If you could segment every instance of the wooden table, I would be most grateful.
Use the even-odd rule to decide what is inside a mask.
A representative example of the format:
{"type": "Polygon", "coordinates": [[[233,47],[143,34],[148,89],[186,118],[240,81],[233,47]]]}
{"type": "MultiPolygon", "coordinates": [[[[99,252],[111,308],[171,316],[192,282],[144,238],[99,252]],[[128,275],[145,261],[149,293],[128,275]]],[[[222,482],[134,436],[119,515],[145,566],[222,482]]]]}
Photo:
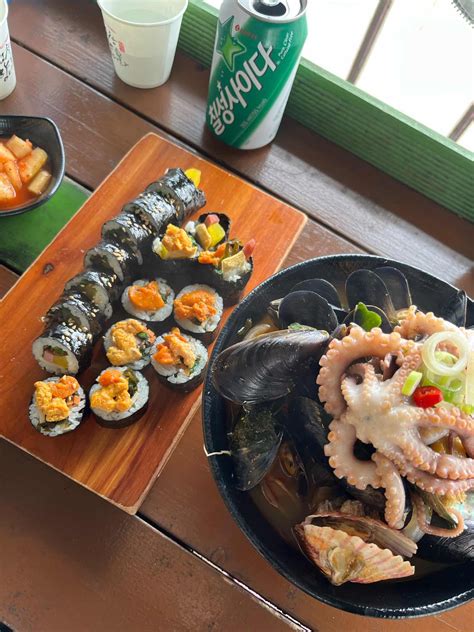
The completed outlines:
{"type": "MultiPolygon", "coordinates": [[[[474,608],[472,604],[429,618],[399,622],[363,618],[343,613],[313,600],[283,579],[259,556],[234,523],[223,504],[209,472],[203,450],[199,413],[193,420],[161,476],[154,485],[136,517],[129,516],[6,443],[0,444],[0,620],[17,631],[202,630],[261,630],[308,629],[331,632],[345,628],[355,632],[402,631],[433,632],[474,629],[474,608]]],[[[11,5],[10,23],[18,81],[16,92],[0,104],[0,112],[52,116],[62,131],[67,157],[67,176],[91,190],[96,187],[133,143],[150,130],[172,137],[306,212],[311,218],[285,265],[319,255],[363,251],[393,257],[424,268],[474,293],[473,254],[474,226],[287,118],[272,146],[248,153],[226,148],[211,137],[203,126],[208,72],[189,58],[178,53],[170,81],[158,90],[142,91],[125,86],[114,75],[99,12],[94,2],[82,2],[79,8],[63,0],[18,0],[11,5]]],[[[0,265],[0,294],[13,284],[17,275],[0,265]]]]}

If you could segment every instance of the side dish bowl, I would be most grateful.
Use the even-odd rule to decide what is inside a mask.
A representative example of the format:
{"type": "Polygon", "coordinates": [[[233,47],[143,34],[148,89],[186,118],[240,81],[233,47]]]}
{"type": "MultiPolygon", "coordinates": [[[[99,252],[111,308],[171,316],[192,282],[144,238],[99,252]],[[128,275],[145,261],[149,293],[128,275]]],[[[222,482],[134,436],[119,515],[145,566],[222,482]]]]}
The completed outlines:
{"type": "MultiPolygon", "coordinates": [[[[232,464],[228,455],[221,453],[229,449],[226,422],[226,403],[212,385],[209,369],[203,392],[203,429],[205,446],[211,470],[219,490],[233,518],[252,543],[271,565],[292,583],[313,597],[329,605],[357,614],[385,618],[404,618],[428,615],[461,605],[474,597],[474,566],[472,562],[434,568],[429,573],[402,580],[383,582],[368,585],[348,583],[338,587],[333,586],[312,563],[288,544],[273,530],[255,505],[248,493],[238,491],[232,483],[232,464]]],[[[408,265],[374,256],[360,255],[339,255],[309,260],[277,273],[252,291],[234,311],[221,332],[210,360],[210,368],[220,352],[238,340],[237,332],[250,317],[255,323],[263,316],[270,301],[283,297],[298,281],[319,277],[330,282],[338,289],[350,273],[361,268],[371,269],[386,265],[396,267],[406,275],[410,285],[414,304],[424,311],[440,312],[442,307],[456,293],[456,288],[441,280],[408,265]]],[[[467,313],[467,326],[474,326],[474,302],[468,298],[467,313]]]]}
{"type": "Polygon", "coordinates": [[[64,177],[65,163],[64,147],[58,127],[51,119],[43,117],[32,117],[17,115],[0,116],[0,138],[10,137],[14,134],[23,139],[29,139],[33,144],[45,150],[48,155],[52,177],[46,189],[38,197],[11,209],[0,210],[0,218],[21,214],[39,207],[52,197],[59,187],[64,177]]]}

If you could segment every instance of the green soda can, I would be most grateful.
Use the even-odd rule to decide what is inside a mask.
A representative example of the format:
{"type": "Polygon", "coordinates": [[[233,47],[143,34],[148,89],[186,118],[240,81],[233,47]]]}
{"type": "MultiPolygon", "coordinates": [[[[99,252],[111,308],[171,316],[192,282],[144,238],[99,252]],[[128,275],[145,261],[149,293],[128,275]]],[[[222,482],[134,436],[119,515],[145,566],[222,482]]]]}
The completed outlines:
{"type": "Polygon", "coordinates": [[[296,73],[307,33],[306,10],[307,0],[224,0],[220,10],[211,72],[206,119],[208,125],[215,135],[229,145],[243,149],[255,149],[270,143],[277,133],[296,73]]]}

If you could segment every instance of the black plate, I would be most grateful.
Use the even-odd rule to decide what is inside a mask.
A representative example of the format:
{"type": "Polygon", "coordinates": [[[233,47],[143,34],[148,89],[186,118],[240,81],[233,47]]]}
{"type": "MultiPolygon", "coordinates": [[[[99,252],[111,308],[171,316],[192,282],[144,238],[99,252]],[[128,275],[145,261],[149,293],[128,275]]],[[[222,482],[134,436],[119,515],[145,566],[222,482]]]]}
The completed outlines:
{"type": "MultiPolygon", "coordinates": [[[[232,470],[229,456],[209,456],[210,467],[220,492],[233,518],[255,547],[284,577],[310,595],[327,604],[353,613],[382,618],[405,618],[433,614],[461,605],[474,597],[474,563],[470,562],[443,568],[423,577],[367,585],[348,583],[338,587],[332,586],[312,563],[288,545],[268,524],[253,503],[249,495],[234,489],[231,480],[232,470]]],[[[236,333],[248,317],[256,319],[263,315],[269,302],[284,295],[299,281],[311,278],[324,278],[340,288],[351,271],[362,268],[372,269],[382,265],[391,265],[403,271],[409,281],[414,303],[423,311],[441,312],[443,306],[456,291],[454,287],[428,274],[404,264],[374,256],[358,255],[339,255],[309,260],[278,273],[253,290],[233,312],[223,329],[216,343],[210,360],[211,364],[219,352],[236,341],[236,333]]],[[[228,449],[226,430],[224,401],[211,384],[208,373],[203,392],[203,433],[207,452],[212,453],[228,449]]],[[[468,325],[474,324],[474,301],[468,300],[468,325]]]]}
{"type": "Polygon", "coordinates": [[[30,117],[18,115],[0,116],[0,137],[10,137],[13,133],[23,139],[30,139],[34,146],[39,146],[47,152],[50,161],[52,177],[48,187],[41,196],[21,206],[8,210],[0,210],[0,218],[21,214],[36,208],[50,199],[57,190],[63,179],[65,168],[65,158],[62,140],[57,126],[51,119],[42,117],[30,117]]]}

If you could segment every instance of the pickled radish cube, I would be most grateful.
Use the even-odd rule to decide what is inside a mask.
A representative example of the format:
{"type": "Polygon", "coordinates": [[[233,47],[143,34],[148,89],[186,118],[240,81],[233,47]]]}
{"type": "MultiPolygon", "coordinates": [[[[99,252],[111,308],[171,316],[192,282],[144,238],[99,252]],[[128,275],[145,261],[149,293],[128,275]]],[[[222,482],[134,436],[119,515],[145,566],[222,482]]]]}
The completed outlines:
{"type": "Polygon", "coordinates": [[[210,225],[207,229],[209,235],[211,239],[210,247],[214,247],[225,238],[225,231],[220,223],[215,223],[210,225]]]}
{"type": "Polygon", "coordinates": [[[19,172],[17,164],[15,161],[8,161],[4,163],[4,170],[6,174],[17,191],[22,188],[22,183],[19,172]]]}
{"type": "Polygon", "coordinates": [[[252,255],[255,249],[256,243],[256,239],[252,239],[247,242],[243,248],[243,252],[247,260],[248,259],[252,256],[252,255]]]}
{"type": "Polygon", "coordinates": [[[35,195],[41,195],[46,189],[50,181],[52,176],[48,171],[44,170],[40,170],[28,186],[28,191],[35,195]]]}
{"type": "Polygon", "coordinates": [[[0,162],[14,161],[15,157],[12,153],[6,146],[1,143],[0,144],[0,162]]]}
{"type": "Polygon", "coordinates": [[[16,192],[14,187],[10,180],[6,174],[7,173],[0,173],[0,202],[6,202],[11,200],[16,197],[16,192]]]}
{"type": "Polygon", "coordinates": [[[6,146],[15,157],[20,160],[29,154],[32,150],[32,145],[31,141],[22,139],[15,135],[14,135],[7,141],[6,146]]]}
{"type": "Polygon", "coordinates": [[[42,168],[48,159],[48,155],[42,148],[37,147],[27,156],[19,161],[18,165],[21,178],[24,183],[29,183],[42,168]]]}
{"type": "Polygon", "coordinates": [[[206,227],[208,227],[213,224],[219,223],[219,216],[215,214],[210,214],[206,217],[205,222],[206,227]]]}

